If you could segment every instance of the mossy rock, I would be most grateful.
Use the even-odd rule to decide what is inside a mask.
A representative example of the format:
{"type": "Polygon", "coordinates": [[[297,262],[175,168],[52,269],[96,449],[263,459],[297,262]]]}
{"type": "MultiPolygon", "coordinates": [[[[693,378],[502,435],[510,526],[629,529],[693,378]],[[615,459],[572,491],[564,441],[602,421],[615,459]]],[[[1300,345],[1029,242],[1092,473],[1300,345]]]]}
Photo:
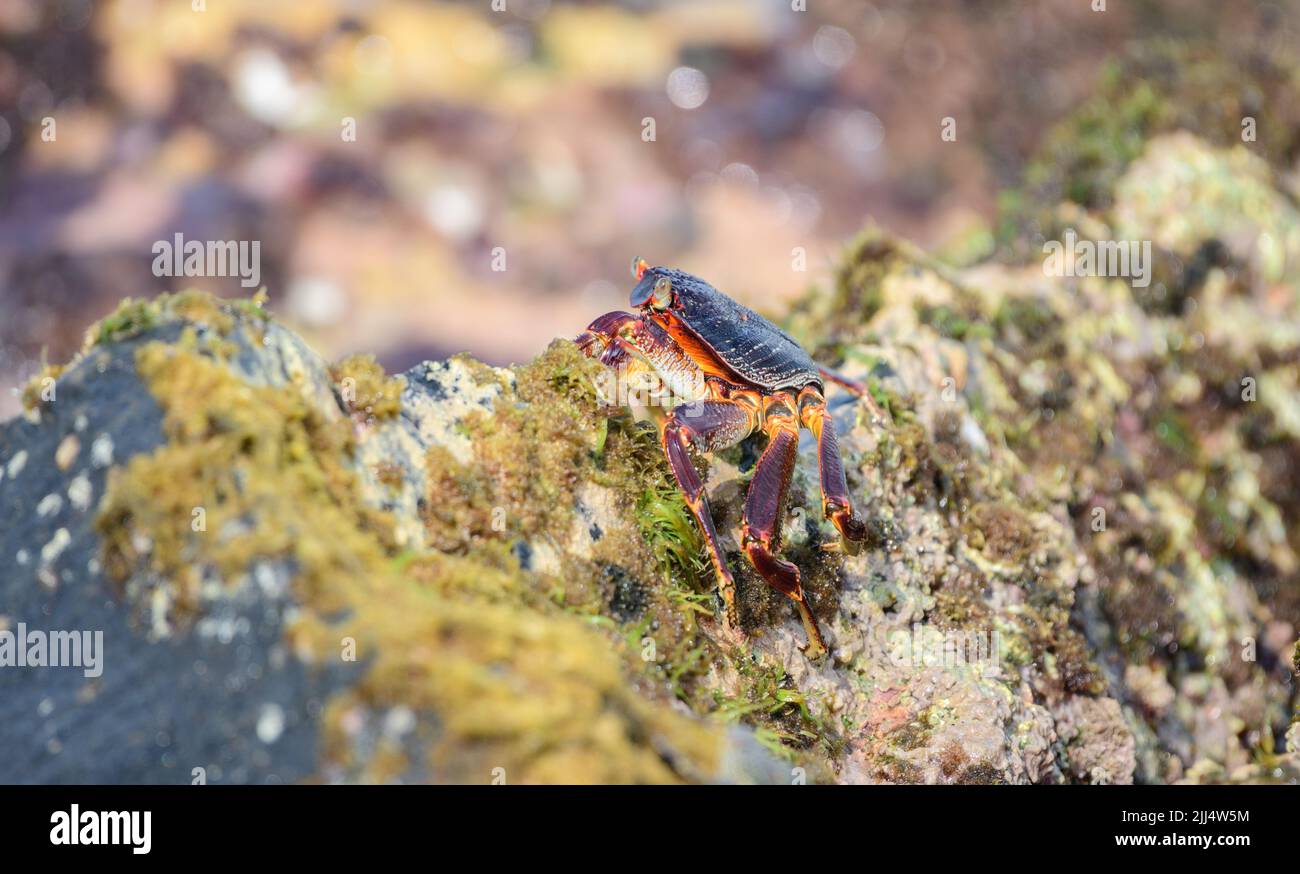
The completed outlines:
{"type": "Polygon", "coordinates": [[[1239,48],[1226,51],[1219,47],[1199,46],[1172,39],[1159,39],[1138,43],[1103,69],[1095,94],[1052,130],[1026,166],[1022,187],[1003,195],[999,235],[1002,245],[1036,251],[1035,239],[1058,239],[1063,226],[1059,206],[1064,202],[1101,213],[1113,204],[1116,184],[1132,161],[1140,157],[1153,137],[1184,129],[1215,147],[1245,145],[1268,164],[1284,172],[1300,155],[1300,69],[1292,58],[1261,48],[1239,48]]]}
{"type": "Polygon", "coordinates": [[[0,738],[23,779],[188,782],[199,767],[213,780],[524,782],[718,781],[1093,782],[1287,779],[1295,760],[1284,734],[1295,710],[1290,630],[1300,626],[1300,506],[1293,472],[1300,469],[1300,315],[1292,257],[1241,272],[1243,240],[1264,230],[1288,253],[1296,234],[1282,179],[1258,159],[1178,133],[1151,137],[1111,191],[1112,214],[1182,258],[1220,240],[1230,259],[1207,266],[1186,306],[1154,306],[1124,281],[1045,277],[1038,265],[951,267],[874,228],[847,250],[834,289],[810,290],[788,316],[789,329],[825,362],[866,383],[888,421],[848,395],[828,393],[851,494],[873,534],[857,555],[843,554],[821,513],[816,448],[805,440],[797,456],[782,538],[832,646],[831,658],[809,661],[794,607],[746,568],[737,531],[759,441],[700,460],[723,551],[736,574],[745,643],[717,637],[717,598],[694,521],[668,473],[653,424],[599,402],[600,368],[560,339],[526,365],[496,369],[462,355],[389,376],[367,355],[329,366],[255,301],[225,304],[192,292],[127,304],[90,332],[82,354],[34,382],[24,415],[0,428],[0,558],[14,571],[0,581],[7,625],[41,616],[54,628],[103,628],[115,660],[102,674],[0,672],[0,738]],[[1176,209],[1187,164],[1203,197],[1194,214],[1176,209]]]}
{"type": "MultiPolygon", "coordinates": [[[[6,555],[18,556],[19,571],[6,577],[4,601],[14,616],[41,617],[53,627],[104,627],[109,663],[99,679],[63,672],[54,683],[5,671],[5,703],[30,731],[10,744],[15,779],[189,782],[193,768],[203,768],[214,782],[278,780],[435,780],[453,782],[643,782],[772,779],[783,772],[752,736],[676,712],[669,693],[640,692],[619,639],[540,591],[509,550],[476,549],[473,555],[401,548],[392,515],[360,476],[360,447],[377,427],[399,427],[389,415],[354,416],[325,365],[293,335],[247,308],[187,294],[127,305],[90,334],[87,347],[59,378],[57,398],[0,431],[7,465],[0,489],[6,555]],[[49,697],[67,731],[57,746],[30,724],[37,696],[49,697]],[[83,448],[68,464],[54,464],[51,450],[71,438],[83,448]],[[139,714],[102,705],[143,693],[139,714]],[[92,755],[89,737],[106,738],[115,746],[92,755]],[[68,494],[51,513],[49,494],[68,494]]],[[[369,360],[349,363],[335,373],[367,372],[358,385],[390,383],[369,360]]],[[[537,500],[556,500],[544,481],[537,500]]]]}

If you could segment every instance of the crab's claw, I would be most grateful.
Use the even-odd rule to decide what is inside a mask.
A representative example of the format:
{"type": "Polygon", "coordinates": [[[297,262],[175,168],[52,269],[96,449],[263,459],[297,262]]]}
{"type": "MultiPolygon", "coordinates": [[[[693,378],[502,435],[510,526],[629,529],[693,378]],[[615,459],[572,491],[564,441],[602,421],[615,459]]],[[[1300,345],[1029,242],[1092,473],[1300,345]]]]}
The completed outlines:
{"type": "Polygon", "coordinates": [[[597,358],[602,354],[608,345],[609,338],[597,332],[586,330],[577,336],[574,341],[580,350],[588,357],[597,358]]]}
{"type": "Polygon", "coordinates": [[[576,337],[574,343],[588,356],[596,359],[607,366],[616,367],[626,362],[629,356],[622,334],[625,330],[638,323],[638,318],[626,312],[614,311],[598,317],[589,324],[586,330],[576,337]]]}

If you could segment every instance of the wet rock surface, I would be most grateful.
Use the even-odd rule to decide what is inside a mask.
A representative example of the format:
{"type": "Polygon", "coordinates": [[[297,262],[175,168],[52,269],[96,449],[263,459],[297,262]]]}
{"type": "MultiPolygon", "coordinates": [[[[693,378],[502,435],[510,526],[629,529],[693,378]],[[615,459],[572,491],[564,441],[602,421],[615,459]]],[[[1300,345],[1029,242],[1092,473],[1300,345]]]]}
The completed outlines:
{"type": "MultiPolygon", "coordinates": [[[[309,672],[290,653],[284,637],[291,569],[271,560],[251,565],[245,578],[206,588],[200,618],[185,634],[174,633],[163,616],[155,615],[155,597],[168,583],[142,575],[121,589],[107,580],[94,519],[111,469],[163,444],[162,411],[136,372],[134,351],[147,341],[174,343],[181,332],[175,323],[91,351],[59,378],[55,394],[35,418],[14,420],[0,429],[0,458],[5,461],[0,484],[1,626],[12,633],[70,631],[101,636],[93,666],[6,667],[0,671],[0,718],[6,754],[0,764],[0,781],[36,783],[191,782],[198,767],[211,782],[299,781],[310,777],[318,768],[318,723],[323,700],[349,673],[343,667],[309,672]]],[[[281,381],[280,358],[249,347],[235,357],[243,374],[266,381],[281,381]]],[[[282,341],[298,343],[288,332],[275,329],[282,341]]]]}

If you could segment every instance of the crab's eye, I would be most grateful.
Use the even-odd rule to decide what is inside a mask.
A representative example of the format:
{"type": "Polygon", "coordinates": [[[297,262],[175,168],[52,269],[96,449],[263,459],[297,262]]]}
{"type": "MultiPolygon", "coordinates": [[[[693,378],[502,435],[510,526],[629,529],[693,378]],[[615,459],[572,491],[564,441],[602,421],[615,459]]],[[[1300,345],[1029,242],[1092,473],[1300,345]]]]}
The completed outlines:
{"type": "Polygon", "coordinates": [[[670,280],[666,277],[661,276],[655,282],[653,288],[653,293],[649,301],[652,308],[659,310],[667,309],[672,304],[672,285],[670,280]]]}
{"type": "Polygon", "coordinates": [[[649,263],[639,256],[632,259],[631,268],[632,275],[640,282],[645,273],[649,268],[649,263]]]}

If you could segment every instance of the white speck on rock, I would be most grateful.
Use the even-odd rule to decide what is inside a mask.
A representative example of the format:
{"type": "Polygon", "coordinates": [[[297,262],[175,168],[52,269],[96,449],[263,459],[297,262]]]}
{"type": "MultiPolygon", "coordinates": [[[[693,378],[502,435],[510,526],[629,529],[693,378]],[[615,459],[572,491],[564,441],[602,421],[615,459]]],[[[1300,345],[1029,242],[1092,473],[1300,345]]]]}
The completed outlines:
{"type": "Polygon", "coordinates": [[[396,706],[387,712],[384,723],[384,734],[394,738],[399,738],[413,730],[416,725],[416,718],[414,712],[407,706],[396,706]]]}
{"type": "Polygon", "coordinates": [[[26,549],[19,549],[15,557],[16,561],[19,565],[24,566],[28,564],[30,560],[30,555],[26,549]]]}
{"type": "Polygon", "coordinates": [[[257,722],[256,729],[257,736],[263,743],[271,744],[278,740],[284,729],[285,721],[283,709],[277,704],[273,702],[269,702],[263,705],[257,722]]]}
{"type": "Polygon", "coordinates": [[[134,530],[131,534],[131,544],[136,553],[140,555],[152,554],[153,544],[152,538],[144,532],[134,530]]]}
{"type": "Polygon", "coordinates": [[[58,493],[50,493],[43,498],[38,504],[36,510],[37,514],[42,518],[57,514],[62,509],[63,499],[58,493]]]}
{"type": "Polygon", "coordinates": [[[26,463],[28,455],[27,450],[19,450],[12,458],[9,462],[7,469],[8,476],[12,478],[18,475],[24,467],[26,463]]]}
{"type": "Polygon", "coordinates": [[[91,448],[91,463],[96,467],[103,468],[112,464],[114,447],[113,440],[109,434],[105,433],[98,436],[93,442],[91,448]]]}
{"type": "Polygon", "coordinates": [[[169,621],[171,600],[169,593],[162,587],[158,587],[151,592],[149,598],[149,617],[150,637],[154,640],[162,640],[171,636],[172,627],[169,621]]]}
{"type": "Polygon", "coordinates": [[[75,477],[68,487],[68,497],[74,509],[80,512],[85,512],[90,506],[93,496],[93,488],[87,476],[84,473],[75,477]]]}
{"type": "Polygon", "coordinates": [[[258,586],[266,597],[275,600],[283,599],[288,594],[288,577],[278,574],[270,564],[262,563],[257,566],[252,575],[258,586]]]}
{"type": "Polygon", "coordinates": [[[43,565],[52,564],[69,544],[71,540],[69,532],[66,528],[59,528],[51,539],[41,550],[41,560],[43,565]]]}
{"type": "Polygon", "coordinates": [[[340,719],[340,725],[346,734],[350,737],[356,737],[364,729],[366,720],[365,715],[360,708],[354,707],[345,712],[340,719]]]}
{"type": "Polygon", "coordinates": [[[985,434],[973,417],[968,414],[963,417],[960,428],[960,434],[963,439],[974,451],[983,456],[988,456],[990,452],[990,445],[985,434]]]}
{"type": "Polygon", "coordinates": [[[59,444],[55,453],[56,466],[62,471],[68,470],[75,461],[80,449],[80,439],[74,434],[68,434],[59,444]]]}

